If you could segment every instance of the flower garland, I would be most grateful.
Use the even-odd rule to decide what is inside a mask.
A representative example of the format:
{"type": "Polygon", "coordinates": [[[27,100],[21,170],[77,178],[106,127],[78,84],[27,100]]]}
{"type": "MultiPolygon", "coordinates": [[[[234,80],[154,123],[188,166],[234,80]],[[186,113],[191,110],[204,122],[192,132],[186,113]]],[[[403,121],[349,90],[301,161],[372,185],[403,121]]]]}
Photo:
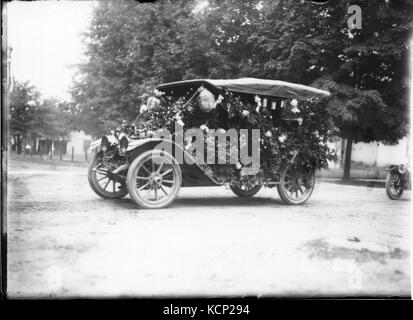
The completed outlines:
{"type": "MultiPolygon", "coordinates": [[[[166,127],[173,135],[175,128],[175,122],[187,129],[194,128],[200,128],[204,134],[205,147],[208,142],[208,130],[214,129],[223,133],[230,128],[237,130],[244,129],[260,129],[260,171],[253,176],[244,174],[244,168],[240,161],[235,165],[230,163],[231,145],[227,140],[227,151],[226,164],[204,164],[200,166],[207,175],[223,183],[252,185],[259,184],[265,184],[272,180],[278,180],[283,167],[292,161],[305,170],[314,171],[328,166],[327,160],[337,160],[334,151],[329,149],[327,143],[332,137],[334,127],[331,120],[326,117],[327,100],[314,98],[301,100],[291,100],[288,107],[284,100],[281,110],[269,105],[265,99],[255,96],[253,102],[247,102],[238,95],[226,90],[215,101],[211,100],[210,92],[206,91],[201,87],[198,92],[203,95],[208,104],[200,105],[201,99],[188,101],[184,98],[175,99],[160,92],[156,93],[157,97],[148,101],[148,105],[141,108],[140,123],[146,131],[154,131],[166,127]],[[282,117],[278,114],[277,110],[282,112],[282,117]]],[[[239,148],[246,147],[249,141],[239,141],[239,148]]],[[[190,147],[191,141],[185,141],[186,145],[190,147]]]]}

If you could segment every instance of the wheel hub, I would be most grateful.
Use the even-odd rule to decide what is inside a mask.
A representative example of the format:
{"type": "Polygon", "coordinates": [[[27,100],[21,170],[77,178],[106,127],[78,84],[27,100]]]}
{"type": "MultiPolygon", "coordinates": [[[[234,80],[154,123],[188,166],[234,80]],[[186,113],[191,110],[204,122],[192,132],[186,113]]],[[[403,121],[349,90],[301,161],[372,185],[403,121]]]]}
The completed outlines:
{"type": "Polygon", "coordinates": [[[161,186],[162,182],[162,175],[158,173],[152,173],[149,178],[149,181],[152,188],[159,188],[161,186]]]}

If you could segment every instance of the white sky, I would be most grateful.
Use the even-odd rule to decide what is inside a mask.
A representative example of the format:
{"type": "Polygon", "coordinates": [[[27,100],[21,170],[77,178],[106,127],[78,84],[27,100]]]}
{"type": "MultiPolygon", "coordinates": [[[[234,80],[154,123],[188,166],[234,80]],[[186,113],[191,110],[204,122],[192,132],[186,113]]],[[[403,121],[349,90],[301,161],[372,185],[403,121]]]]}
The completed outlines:
{"type": "Polygon", "coordinates": [[[13,48],[11,59],[11,71],[16,80],[29,82],[38,88],[44,98],[54,96],[62,99],[70,99],[67,91],[70,87],[75,70],[73,66],[81,61],[83,49],[81,33],[86,31],[90,21],[93,7],[96,4],[92,1],[59,1],[51,0],[49,1],[22,2],[16,1],[7,3],[5,7],[6,13],[6,30],[8,45],[13,48]]]}

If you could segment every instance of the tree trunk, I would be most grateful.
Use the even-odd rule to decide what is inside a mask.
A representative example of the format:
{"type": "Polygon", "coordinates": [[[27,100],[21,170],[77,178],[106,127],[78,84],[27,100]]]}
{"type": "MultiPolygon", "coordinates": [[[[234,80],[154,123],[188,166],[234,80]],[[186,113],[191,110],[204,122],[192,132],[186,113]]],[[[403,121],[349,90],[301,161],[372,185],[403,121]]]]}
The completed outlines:
{"type": "Polygon", "coordinates": [[[17,134],[16,144],[17,154],[21,154],[22,152],[22,138],[18,135],[17,134]]]}
{"type": "Polygon", "coordinates": [[[346,149],[344,163],[344,169],[343,180],[346,181],[350,179],[350,173],[351,161],[351,157],[353,141],[353,137],[351,136],[350,135],[347,139],[346,149]]]}

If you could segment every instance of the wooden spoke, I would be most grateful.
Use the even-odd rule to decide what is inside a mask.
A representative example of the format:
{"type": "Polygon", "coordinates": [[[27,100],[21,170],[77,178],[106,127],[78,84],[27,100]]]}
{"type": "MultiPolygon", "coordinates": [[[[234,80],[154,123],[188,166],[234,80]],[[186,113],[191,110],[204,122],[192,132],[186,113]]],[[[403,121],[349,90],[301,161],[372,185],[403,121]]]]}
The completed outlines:
{"type": "Polygon", "coordinates": [[[165,162],[166,161],[162,161],[160,165],[159,166],[158,171],[157,169],[156,173],[160,173],[162,168],[163,168],[163,166],[165,162]]]}
{"type": "Polygon", "coordinates": [[[162,173],[161,172],[161,176],[164,176],[173,171],[173,169],[168,169],[168,170],[162,173]]]}
{"type": "Polygon", "coordinates": [[[103,163],[100,163],[92,169],[92,171],[96,171],[102,164],[103,163]]]}
{"type": "Polygon", "coordinates": [[[158,199],[158,189],[156,186],[154,189],[155,199],[156,202],[158,199]]]}
{"type": "Polygon", "coordinates": [[[142,186],[137,190],[141,191],[142,190],[150,184],[148,181],[147,183],[142,186]]]}
{"type": "Polygon", "coordinates": [[[146,168],[144,164],[143,163],[142,168],[149,174],[151,174],[151,172],[146,168]]]}
{"type": "Polygon", "coordinates": [[[148,178],[150,177],[136,176],[137,179],[146,180],[150,179],[148,178]]]}
{"type": "Polygon", "coordinates": [[[165,193],[166,197],[168,194],[162,185],[160,185],[160,189],[165,193]]]}
{"type": "Polygon", "coordinates": [[[106,175],[108,174],[108,171],[100,170],[96,169],[92,171],[94,171],[94,172],[106,175]]]}
{"type": "Polygon", "coordinates": [[[108,181],[104,187],[105,191],[106,189],[109,184],[111,180],[109,178],[108,181]]]}

